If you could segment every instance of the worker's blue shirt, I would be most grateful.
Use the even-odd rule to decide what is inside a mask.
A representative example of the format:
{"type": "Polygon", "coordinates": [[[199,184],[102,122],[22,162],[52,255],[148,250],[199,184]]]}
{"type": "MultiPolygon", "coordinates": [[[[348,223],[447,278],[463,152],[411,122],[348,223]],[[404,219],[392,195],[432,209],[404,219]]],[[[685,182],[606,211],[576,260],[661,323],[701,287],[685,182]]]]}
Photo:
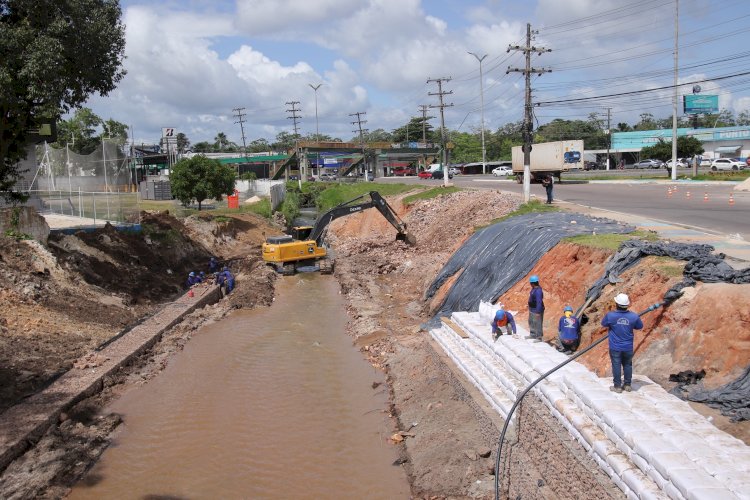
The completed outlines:
{"type": "Polygon", "coordinates": [[[607,313],[602,320],[601,325],[609,328],[609,349],[613,351],[621,351],[628,352],[634,350],[633,343],[634,335],[633,333],[634,329],[643,329],[643,323],[638,314],[628,310],[615,310],[607,313]]]}
{"type": "Polygon", "coordinates": [[[498,328],[508,326],[514,334],[517,332],[515,323],[513,315],[509,312],[505,311],[504,316],[496,314],[491,323],[490,324],[492,328],[493,333],[497,333],[496,332],[498,328]]]}
{"type": "Polygon", "coordinates": [[[187,282],[188,286],[191,286],[202,282],[201,278],[197,276],[189,276],[187,282]]]}
{"type": "Polygon", "coordinates": [[[562,340],[570,341],[577,340],[580,335],[580,323],[577,317],[573,316],[568,318],[564,316],[560,318],[558,327],[559,337],[562,340]]]}
{"type": "Polygon", "coordinates": [[[531,290],[528,303],[529,307],[529,311],[533,313],[541,313],[545,310],[543,299],[543,292],[541,286],[532,286],[532,290],[531,290]]]}

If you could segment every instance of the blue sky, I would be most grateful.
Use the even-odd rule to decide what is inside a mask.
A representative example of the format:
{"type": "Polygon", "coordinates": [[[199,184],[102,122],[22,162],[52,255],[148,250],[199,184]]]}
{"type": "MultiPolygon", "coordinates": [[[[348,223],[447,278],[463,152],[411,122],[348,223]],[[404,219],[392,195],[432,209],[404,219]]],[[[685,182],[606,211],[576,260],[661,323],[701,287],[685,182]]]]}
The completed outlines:
{"type": "MultiPolygon", "coordinates": [[[[347,140],[353,136],[350,113],[366,112],[367,128],[393,130],[419,114],[419,104],[437,105],[436,86],[425,81],[429,78],[452,77],[445,87],[454,106],[446,110],[446,127],[468,131],[480,127],[479,64],[467,51],[484,54],[485,127],[492,130],[523,117],[523,76],[505,70],[524,64],[520,52],[507,53],[508,44],[524,43],[527,21],[537,33],[533,43],[553,50],[532,59],[533,65],[553,70],[533,79],[534,101],[548,102],[668,86],[672,84],[675,0],[263,0],[155,2],[129,0],[121,2],[126,33],[126,77],[110,96],[94,96],[87,103],[98,115],[132,125],[136,142],[157,142],[162,127],[174,127],[194,142],[213,139],[218,132],[225,132],[231,140],[241,144],[240,131],[231,109],[245,106],[247,141],[261,137],[271,140],[281,131],[292,131],[285,102],[300,101],[302,134],[315,131],[315,94],[308,84],[322,84],[317,93],[320,132],[347,140]]],[[[750,76],[716,80],[711,79],[750,71],[750,3],[746,0],[680,0],[680,83],[702,80],[703,93],[718,93],[721,106],[737,112],[750,109],[750,76]]],[[[671,115],[671,89],[646,94],[544,106],[534,109],[538,125],[556,118],[583,119],[593,112],[603,115],[610,107],[613,121],[636,122],[640,113],[651,112],[658,118],[671,115]]],[[[690,92],[689,85],[680,87],[680,93],[690,92]]]]}

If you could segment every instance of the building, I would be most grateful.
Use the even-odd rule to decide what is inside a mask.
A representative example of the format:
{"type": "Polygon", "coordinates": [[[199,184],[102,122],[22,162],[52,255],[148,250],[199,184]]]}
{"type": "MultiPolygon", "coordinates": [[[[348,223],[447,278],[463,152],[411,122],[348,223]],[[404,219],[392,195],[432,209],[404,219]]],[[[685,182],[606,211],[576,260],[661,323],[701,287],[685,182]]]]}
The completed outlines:
{"type": "MultiPolygon", "coordinates": [[[[701,141],[705,151],[702,157],[712,159],[725,157],[729,158],[746,157],[750,156],[750,125],[743,126],[699,129],[685,128],[677,128],[677,135],[694,137],[701,141]]],[[[643,147],[652,146],[660,140],[671,143],[672,137],[672,129],[667,129],[625,132],[613,132],[611,153],[639,153],[643,147]]]]}

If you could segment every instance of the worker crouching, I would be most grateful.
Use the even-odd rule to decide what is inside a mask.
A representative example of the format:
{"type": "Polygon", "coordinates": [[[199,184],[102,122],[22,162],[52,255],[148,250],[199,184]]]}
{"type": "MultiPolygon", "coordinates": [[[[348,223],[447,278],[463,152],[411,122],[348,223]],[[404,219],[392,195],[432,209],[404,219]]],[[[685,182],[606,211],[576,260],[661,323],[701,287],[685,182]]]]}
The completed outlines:
{"type": "Polygon", "coordinates": [[[580,333],[581,327],[579,319],[573,313],[573,308],[568,305],[563,309],[563,315],[560,319],[558,325],[558,351],[570,354],[576,351],[580,343],[580,333]]]}
{"type": "Polygon", "coordinates": [[[503,328],[508,336],[516,333],[516,325],[513,317],[511,313],[503,310],[504,309],[500,309],[496,312],[491,325],[493,342],[497,340],[503,333],[503,328]]]}

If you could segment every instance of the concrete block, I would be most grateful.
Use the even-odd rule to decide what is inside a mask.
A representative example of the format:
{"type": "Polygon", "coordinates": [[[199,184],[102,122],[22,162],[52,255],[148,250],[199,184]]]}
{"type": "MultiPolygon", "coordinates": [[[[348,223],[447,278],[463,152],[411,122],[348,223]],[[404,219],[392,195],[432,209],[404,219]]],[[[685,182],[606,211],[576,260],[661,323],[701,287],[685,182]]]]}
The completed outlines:
{"type": "Polygon", "coordinates": [[[726,488],[697,488],[690,491],[688,495],[686,496],[687,500],[715,500],[719,499],[724,500],[734,500],[740,498],[726,488]]]}
{"type": "Polygon", "coordinates": [[[607,463],[618,476],[622,476],[623,472],[627,470],[635,467],[635,464],[623,453],[616,449],[610,452],[606,457],[607,463]]]}
{"type": "Polygon", "coordinates": [[[648,464],[645,460],[636,454],[633,454],[631,459],[638,457],[638,460],[633,460],[635,464],[635,462],[641,463],[638,468],[649,476],[649,477],[659,489],[664,490],[667,483],[671,484],[668,480],[653,467],[648,464]]]}
{"type": "Polygon", "coordinates": [[[669,499],[675,499],[680,500],[685,498],[676,486],[670,482],[666,482],[662,489],[669,499]]]}
{"type": "Polygon", "coordinates": [[[625,470],[621,476],[626,485],[635,493],[637,498],[642,498],[642,493],[649,490],[648,485],[651,482],[650,479],[637,469],[631,468],[632,469],[625,470]]]}
{"type": "Polygon", "coordinates": [[[627,417],[626,418],[620,419],[614,422],[613,427],[618,436],[624,440],[629,447],[634,448],[634,447],[639,435],[649,431],[649,429],[644,427],[643,421],[627,417]]]}
{"type": "Polygon", "coordinates": [[[636,453],[651,463],[653,455],[657,453],[681,453],[681,450],[670,442],[657,436],[654,436],[652,432],[647,436],[639,436],[635,441],[633,449],[636,453]]]}

